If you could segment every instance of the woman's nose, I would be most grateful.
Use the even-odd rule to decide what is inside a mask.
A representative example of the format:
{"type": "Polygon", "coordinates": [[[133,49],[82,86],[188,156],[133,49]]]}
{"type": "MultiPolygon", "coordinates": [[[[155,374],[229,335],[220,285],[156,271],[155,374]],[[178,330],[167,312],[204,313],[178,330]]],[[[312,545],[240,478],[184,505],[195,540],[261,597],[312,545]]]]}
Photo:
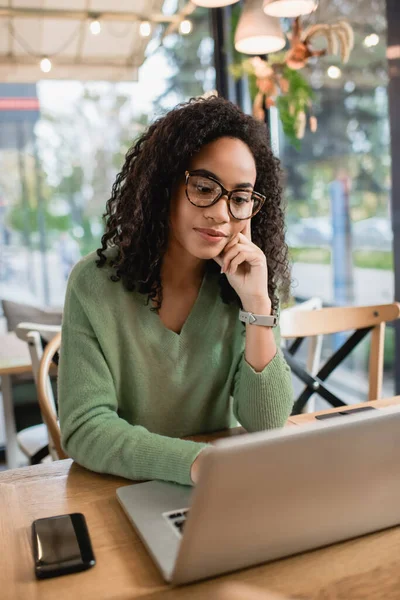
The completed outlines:
{"type": "Polygon", "coordinates": [[[226,194],[225,194],[219,198],[218,202],[211,206],[206,209],[206,217],[211,218],[218,222],[229,222],[230,216],[228,205],[228,198],[226,194]]]}

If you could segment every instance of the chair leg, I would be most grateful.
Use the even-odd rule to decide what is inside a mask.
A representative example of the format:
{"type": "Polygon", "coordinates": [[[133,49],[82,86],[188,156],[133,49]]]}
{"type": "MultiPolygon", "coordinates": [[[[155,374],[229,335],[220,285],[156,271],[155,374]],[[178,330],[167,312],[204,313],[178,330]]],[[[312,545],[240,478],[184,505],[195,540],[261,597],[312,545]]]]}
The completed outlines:
{"type": "Polygon", "coordinates": [[[292,371],[306,386],[295,402],[292,412],[293,415],[300,414],[304,409],[309,399],[316,393],[324,399],[334,407],[346,406],[346,403],[335,395],[324,382],[327,378],[342,361],[346,358],[362,339],[371,331],[371,327],[356,330],[330,358],[316,374],[311,374],[303,368],[293,355],[298,348],[298,339],[288,348],[283,348],[282,351],[285,358],[292,371]]]}
{"type": "Polygon", "coordinates": [[[40,464],[40,463],[44,458],[50,454],[49,447],[50,446],[46,445],[38,451],[31,457],[30,458],[30,463],[31,465],[35,465],[40,464]]]}
{"type": "Polygon", "coordinates": [[[8,469],[13,469],[18,467],[18,451],[17,434],[15,420],[14,407],[12,397],[12,393],[11,376],[7,375],[3,375],[1,378],[1,387],[3,403],[4,420],[6,437],[6,461],[8,469]]]}
{"type": "Polygon", "coordinates": [[[292,411],[292,415],[300,414],[303,410],[310,397],[314,394],[317,393],[334,407],[346,406],[346,403],[341,400],[328,388],[324,382],[318,375],[313,376],[308,373],[289,352],[283,349],[283,353],[286,360],[293,373],[306,385],[301,395],[296,400],[292,411]]]}

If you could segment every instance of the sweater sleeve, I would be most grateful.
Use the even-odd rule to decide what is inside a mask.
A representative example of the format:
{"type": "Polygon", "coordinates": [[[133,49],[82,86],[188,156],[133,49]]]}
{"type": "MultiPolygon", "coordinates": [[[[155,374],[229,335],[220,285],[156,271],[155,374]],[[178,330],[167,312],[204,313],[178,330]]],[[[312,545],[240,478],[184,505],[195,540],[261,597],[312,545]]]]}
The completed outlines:
{"type": "Polygon", "coordinates": [[[251,432],[274,428],[283,427],[292,410],[294,395],[292,382],[291,371],[283,356],[279,346],[280,340],[279,327],[273,331],[278,350],[275,356],[259,374],[248,364],[242,352],[234,380],[233,397],[233,408],[234,416],[247,431],[251,432]]]}
{"type": "Polygon", "coordinates": [[[187,485],[191,485],[190,471],[193,461],[206,444],[202,444],[168,437],[152,433],[140,425],[132,425],[118,416],[118,398],[112,375],[90,322],[86,315],[83,307],[71,284],[68,288],[64,310],[58,384],[59,411],[62,445],[66,453],[78,463],[93,471],[112,474],[135,480],[152,479],[168,480],[187,485]]]}

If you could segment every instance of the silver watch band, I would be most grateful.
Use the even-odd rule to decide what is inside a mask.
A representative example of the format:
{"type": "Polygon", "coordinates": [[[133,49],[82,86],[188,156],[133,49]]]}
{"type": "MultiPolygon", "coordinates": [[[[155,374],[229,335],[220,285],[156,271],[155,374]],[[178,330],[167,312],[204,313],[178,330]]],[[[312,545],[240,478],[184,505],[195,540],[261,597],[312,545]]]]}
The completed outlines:
{"type": "Polygon", "coordinates": [[[278,317],[274,315],[257,315],[250,312],[247,312],[243,310],[240,310],[239,315],[239,320],[247,324],[252,325],[258,325],[270,327],[275,327],[278,325],[279,321],[278,317]]]}

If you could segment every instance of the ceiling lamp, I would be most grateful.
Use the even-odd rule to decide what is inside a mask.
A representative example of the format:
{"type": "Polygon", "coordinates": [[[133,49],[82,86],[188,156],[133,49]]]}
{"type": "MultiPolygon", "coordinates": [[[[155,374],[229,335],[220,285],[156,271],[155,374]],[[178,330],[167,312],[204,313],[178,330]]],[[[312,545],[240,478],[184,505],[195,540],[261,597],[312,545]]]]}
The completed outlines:
{"type": "Polygon", "coordinates": [[[312,13],[318,7],[318,0],[264,0],[263,10],[267,15],[277,17],[286,17],[293,18],[312,13]]]}
{"type": "Polygon", "coordinates": [[[197,5],[198,6],[212,8],[222,7],[226,6],[231,5],[239,1],[240,0],[192,0],[193,4],[197,5]]]}
{"type": "Polygon", "coordinates": [[[286,40],[284,36],[278,19],[268,16],[263,12],[260,0],[247,0],[240,18],[238,24],[235,35],[235,49],[239,52],[247,54],[267,54],[279,51],[284,48],[286,44],[286,40]]]}

